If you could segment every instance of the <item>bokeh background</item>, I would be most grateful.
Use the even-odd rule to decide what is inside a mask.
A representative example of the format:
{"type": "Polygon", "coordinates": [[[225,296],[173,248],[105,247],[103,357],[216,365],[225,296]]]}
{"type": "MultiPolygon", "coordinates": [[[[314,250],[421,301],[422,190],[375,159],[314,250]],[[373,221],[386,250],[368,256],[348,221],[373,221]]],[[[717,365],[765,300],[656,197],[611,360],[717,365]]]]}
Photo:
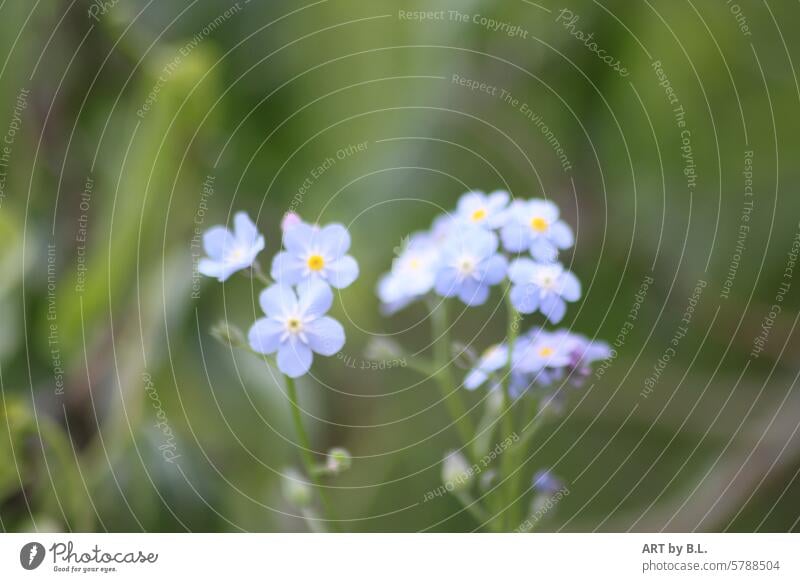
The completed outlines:
{"type": "MultiPolygon", "coordinates": [[[[406,234],[424,228],[469,189],[508,189],[515,197],[551,197],[578,234],[569,262],[584,283],[584,298],[569,310],[565,323],[578,332],[616,343],[617,355],[531,443],[524,475],[549,467],[571,490],[538,529],[557,531],[785,531],[798,529],[800,459],[797,324],[800,282],[792,279],[800,217],[798,154],[798,3],[778,1],[623,0],[403,2],[213,0],[96,2],[43,0],[0,3],[0,132],[3,136],[0,206],[0,524],[5,531],[305,531],[308,526],[281,497],[280,473],[299,462],[284,392],[261,360],[215,342],[209,329],[221,319],[246,329],[258,315],[256,282],[237,275],[223,285],[193,278],[196,230],[228,222],[236,210],[248,210],[267,238],[265,261],[279,248],[281,215],[293,208],[307,220],[348,224],[362,276],[338,297],[333,312],[348,328],[343,356],[317,360],[298,388],[315,450],[346,446],[355,457],[352,469],[332,483],[331,497],[348,531],[471,531],[477,524],[450,495],[422,504],[423,494],[439,486],[442,455],[458,443],[434,384],[408,368],[360,370],[365,348],[372,338],[388,333],[413,353],[428,343],[426,312],[420,304],[391,317],[381,316],[374,286],[406,234]],[[170,426],[177,462],[165,461],[162,420],[170,426]],[[625,67],[627,76],[606,65],[589,46],[593,42],[625,67]],[[443,10],[443,18],[417,21],[399,11],[443,10]],[[456,82],[454,76],[486,84],[473,89],[456,82]],[[678,333],[675,355],[658,364],[678,333]]],[[[498,292],[486,308],[458,311],[456,336],[479,351],[504,335],[498,292]]],[[[466,395],[477,416],[484,393],[466,395]]]]}

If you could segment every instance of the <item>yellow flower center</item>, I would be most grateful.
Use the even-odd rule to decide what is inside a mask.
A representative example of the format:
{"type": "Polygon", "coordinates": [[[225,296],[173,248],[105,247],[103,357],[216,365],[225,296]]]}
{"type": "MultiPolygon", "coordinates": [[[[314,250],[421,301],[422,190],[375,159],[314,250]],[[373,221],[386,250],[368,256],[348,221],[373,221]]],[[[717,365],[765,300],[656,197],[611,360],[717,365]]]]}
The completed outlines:
{"type": "Polygon", "coordinates": [[[531,219],[530,225],[532,229],[537,232],[541,233],[545,232],[548,228],[548,221],[541,217],[535,217],[531,219]]]}
{"type": "Polygon", "coordinates": [[[554,349],[550,347],[546,346],[542,347],[539,351],[539,355],[542,357],[547,357],[551,356],[554,352],[554,349]]]}
{"type": "Polygon", "coordinates": [[[487,213],[485,209],[481,208],[474,211],[471,216],[471,220],[474,222],[478,222],[486,218],[487,213]]]}
{"type": "Polygon", "coordinates": [[[299,332],[302,328],[302,322],[297,318],[292,318],[286,319],[286,327],[288,331],[294,333],[299,332]]]}
{"type": "Polygon", "coordinates": [[[416,270],[418,270],[421,266],[420,262],[418,259],[414,258],[409,261],[409,265],[411,269],[416,270]]]}
{"type": "Polygon", "coordinates": [[[325,264],[325,260],[322,256],[318,254],[314,254],[309,257],[307,261],[308,268],[313,271],[319,271],[323,268],[325,264]]]}

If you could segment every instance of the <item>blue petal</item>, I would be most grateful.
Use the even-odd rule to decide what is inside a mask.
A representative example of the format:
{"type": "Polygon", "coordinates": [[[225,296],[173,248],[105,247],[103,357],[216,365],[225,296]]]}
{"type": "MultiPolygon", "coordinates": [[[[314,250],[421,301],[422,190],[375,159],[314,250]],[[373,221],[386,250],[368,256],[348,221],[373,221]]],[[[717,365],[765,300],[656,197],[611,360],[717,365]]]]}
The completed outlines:
{"type": "Polygon", "coordinates": [[[531,243],[530,248],[530,252],[534,259],[543,262],[551,262],[555,261],[558,255],[556,247],[544,237],[536,237],[531,243]]]}
{"type": "Polygon", "coordinates": [[[562,274],[561,289],[560,295],[566,300],[570,302],[576,301],[580,298],[581,292],[581,288],[580,283],[576,276],[572,272],[567,271],[562,274]]]}
{"type": "Polygon", "coordinates": [[[330,309],[333,302],[333,293],[327,284],[319,280],[313,280],[306,284],[302,284],[298,286],[300,311],[306,317],[315,318],[322,316],[330,309]]]}
{"type": "Polygon", "coordinates": [[[538,289],[531,283],[513,285],[510,294],[510,299],[513,305],[520,313],[529,314],[535,312],[539,306],[539,298],[538,289]]]}
{"type": "Polygon", "coordinates": [[[295,292],[289,287],[281,284],[275,284],[263,290],[260,295],[259,300],[261,308],[268,316],[279,317],[287,313],[292,313],[296,311],[298,302],[295,292]]]}
{"type": "Polygon", "coordinates": [[[357,263],[353,257],[346,255],[328,264],[326,273],[328,280],[332,286],[340,289],[348,286],[355,281],[359,274],[359,268],[357,263]]]}
{"type": "Polygon", "coordinates": [[[522,258],[512,261],[508,270],[508,277],[513,283],[521,285],[531,282],[534,277],[536,269],[535,263],[529,259],[525,258],[522,258]]]}
{"type": "Polygon", "coordinates": [[[502,281],[506,274],[508,267],[508,263],[505,257],[501,255],[493,255],[486,262],[482,279],[482,282],[489,285],[494,285],[502,281]]]}
{"type": "Polygon", "coordinates": [[[540,311],[554,324],[558,324],[563,318],[566,312],[566,303],[558,295],[550,294],[541,301],[540,311]]]}
{"type": "Polygon", "coordinates": [[[340,351],[345,342],[345,333],[341,323],[330,317],[323,317],[307,324],[306,329],[309,347],[315,352],[325,356],[330,356],[340,351]]]}
{"type": "Polygon", "coordinates": [[[574,236],[570,227],[564,221],[558,221],[551,226],[549,234],[550,238],[559,249],[569,249],[574,243],[574,236]]]}
{"type": "Polygon", "coordinates": [[[216,278],[221,282],[223,282],[229,278],[231,274],[232,274],[238,270],[238,266],[233,266],[224,262],[205,258],[201,258],[198,264],[198,272],[203,275],[216,278]]]}
{"type": "Polygon", "coordinates": [[[219,260],[223,258],[226,251],[231,250],[235,245],[235,240],[232,234],[223,226],[214,226],[205,232],[203,236],[203,243],[205,252],[210,258],[219,260]]]}
{"type": "Polygon", "coordinates": [[[287,285],[294,285],[300,282],[303,278],[305,270],[305,266],[302,260],[297,255],[284,251],[279,253],[274,257],[270,273],[273,279],[287,285]]]}
{"type": "Polygon", "coordinates": [[[496,210],[501,208],[506,205],[509,199],[509,195],[507,191],[501,190],[497,190],[489,194],[488,199],[490,207],[496,210]]]}
{"type": "Polygon", "coordinates": [[[470,390],[474,390],[484,383],[488,378],[488,374],[478,368],[471,370],[465,378],[463,384],[466,389],[470,390]]]}
{"type": "Polygon", "coordinates": [[[468,306],[476,306],[484,304],[489,296],[489,290],[488,286],[481,284],[473,279],[467,279],[462,283],[458,293],[459,298],[468,306]]]}
{"type": "Polygon", "coordinates": [[[255,225],[246,212],[240,212],[235,213],[234,220],[234,235],[237,241],[242,244],[249,247],[254,245],[259,237],[256,225],[255,225]]]}
{"type": "Polygon", "coordinates": [[[472,252],[477,256],[482,258],[487,257],[495,253],[498,247],[498,241],[496,233],[482,229],[471,229],[463,231],[464,248],[472,252]]]}
{"type": "Polygon", "coordinates": [[[551,225],[557,221],[559,217],[559,210],[556,204],[550,200],[534,199],[529,201],[527,209],[531,216],[543,218],[551,225]]]}
{"type": "Polygon", "coordinates": [[[514,220],[510,220],[501,230],[501,236],[504,247],[510,252],[520,252],[528,248],[530,241],[530,230],[514,220]]]}
{"type": "Polygon", "coordinates": [[[280,339],[284,329],[283,325],[279,322],[273,319],[267,318],[261,318],[256,321],[250,329],[248,333],[248,341],[252,349],[257,352],[264,354],[270,354],[276,351],[280,344],[280,339]]]}
{"type": "Polygon", "coordinates": [[[296,378],[307,373],[311,365],[313,358],[311,350],[308,346],[298,341],[284,343],[278,351],[277,362],[279,370],[283,373],[292,378],[296,378]]]}
{"type": "Polygon", "coordinates": [[[457,271],[451,267],[443,267],[437,275],[435,286],[436,293],[445,297],[451,297],[457,293],[459,285],[457,271]]]}
{"type": "Polygon", "coordinates": [[[287,250],[294,252],[303,252],[310,246],[317,232],[315,228],[305,223],[300,223],[291,228],[284,231],[283,239],[283,243],[287,250]]]}
{"type": "Polygon", "coordinates": [[[334,258],[340,257],[346,253],[350,247],[351,241],[349,233],[343,225],[336,223],[323,227],[316,235],[316,240],[324,254],[328,254],[334,258]]]}

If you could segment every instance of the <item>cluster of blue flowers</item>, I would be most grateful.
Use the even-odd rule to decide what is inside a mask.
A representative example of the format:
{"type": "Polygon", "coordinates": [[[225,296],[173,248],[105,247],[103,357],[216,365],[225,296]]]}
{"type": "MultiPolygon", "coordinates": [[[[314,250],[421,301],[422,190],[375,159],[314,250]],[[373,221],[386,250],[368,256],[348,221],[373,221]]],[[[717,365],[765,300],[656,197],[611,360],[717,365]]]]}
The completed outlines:
{"type": "MultiPolygon", "coordinates": [[[[377,291],[385,313],[391,314],[431,293],[444,297],[457,297],[468,306],[482,305],[488,300],[491,287],[508,280],[510,302],[522,314],[540,313],[553,324],[559,323],[565,315],[567,303],[577,301],[581,295],[581,287],[577,277],[558,262],[559,251],[569,249],[574,243],[573,231],[560,217],[559,209],[552,201],[537,199],[512,201],[506,191],[496,191],[488,194],[474,190],[461,196],[455,212],[435,218],[431,230],[414,233],[406,242],[387,273],[379,280],[377,291]]],[[[610,357],[609,345],[563,330],[549,332],[539,327],[533,327],[518,338],[513,347],[510,389],[512,396],[519,396],[534,384],[548,385],[567,376],[575,383],[587,377],[591,363],[610,357]]],[[[498,375],[509,361],[507,344],[498,344],[488,349],[465,378],[464,386],[472,391],[493,378],[492,387],[500,384],[498,375]]]]}
{"type": "MultiPolygon", "coordinates": [[[[275,255],[271,269],[272,282],[260,293],[259,303],[266,316],[257,320],[248,331],[248,342],[252,350],[261,354],[277,354],[277,364],[280,371],[293,379],[309,372],[314,353],[329,357],[341,350],[345,341],[344,329],[338,321],[326,315],[333,303],[333,287],[339,289],[347,287],[359,276],[358,262],[347,254],[350,244],[350,236],[346,228],[338,223],[322,227],[305,223],[295,214],[289,213],[282,222],[284,250],[275,255]]],[[[203,241],[207,257],[198,262],[199,273],[224,281],[237,271],[257,267],[256,257],[265,246],[264,237],[258,234],[256,226],[245,212],[235,214],[233,232],[222,226],[214,226],[205,233],[203,241]]]]}

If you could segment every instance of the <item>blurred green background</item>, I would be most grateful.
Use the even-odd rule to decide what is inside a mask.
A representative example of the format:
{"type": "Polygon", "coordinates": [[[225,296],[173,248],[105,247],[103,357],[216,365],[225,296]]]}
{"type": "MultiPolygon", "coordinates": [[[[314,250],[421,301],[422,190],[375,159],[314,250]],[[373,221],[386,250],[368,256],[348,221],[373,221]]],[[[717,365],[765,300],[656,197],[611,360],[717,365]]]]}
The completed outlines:
{"type": "MultiPolygon", "coordinates": [[[[3,530],[304,531],[307,525],[281,497],[279,472],[298,462],[286,399],[262,361],[215,343],[208,330],[222,318],[246,329],[258,315],[258,286],[238,275],[222,285],[192,278],[195,229],[228,222],[235,210],[248,210],[268,240],[262,263],[280,248],[280,217],[291,208],[310,221],[340,221],[349,226],[362,276],[337,298],[333,313],[348,329],[343,357],[319,358],[298,387],[316,451],[345,445],[355,457],[353,469],[332,483],[331,497],[348,531],[470,531],[477,523],[449,495],[423,504],[423,494],[440,485],[440,458],[458,443],[435,386],[408,368],[363,371],[344,365],[348,357],[360,362],[369,339],[388,332],[411,351],[425,348],[429,331],[420,304],[387,318],[380,314],[374,287],[405,235],[425,227],[468,189],[507,189],[517,197],[552,197],[578,235],[571,266],[584,283],[584,299],[567,313],[566,326],[613,343],[627,322],[633,322],[616,357],[531,444],[524,475],[546,466],[563,479],[571,491],[539,529],[570,531],[681,530],[796,531],[800,512],[797,364],[798,283],[786,271],[800,219],[798,152],[798,41],[789,28],[800,16],[800,6],[792,2],[652,1],[489,2],[219,1],[93,3],[42,1],[0,5],[2,171],[0,277],[0,522],[3,530]],[[641,392],[679,328],[699,280],[707,282],[679,345],[646,399],[641,392]],[[624,77],[602,61],[574,31],[582,31],[628,69],[624,77]],[[680,128],[656,66],[657,60],[686,115],[680,128]],[[180,462],[164,462],[162,420],[167,419],[180,462]],[[775,303],[781,306],[757,358],[750,354],[775,303]],[[444,10],[442,19],[410,20],[398,11],[444,10]],[[643,282],[652,278],[635,321],[630,318],[643,282]],[[455,75],[498,89],[474,90],[453,81],[455,75]],[[483,18],[521,27],[509,36],[483,18]],[[536,111],[549,132],[523,114],[536,111]],[[570,26],[563,8],[580,17],[570,26]],[[361,152],[336,153],[359,143],[361,152]]],[[[479,351],[502,338],[505,327],[497,292],[489,306],[459,312],[456,335],[479,351]]],[[[466,395],[477,416],[483,392],[466,395]]]]}

